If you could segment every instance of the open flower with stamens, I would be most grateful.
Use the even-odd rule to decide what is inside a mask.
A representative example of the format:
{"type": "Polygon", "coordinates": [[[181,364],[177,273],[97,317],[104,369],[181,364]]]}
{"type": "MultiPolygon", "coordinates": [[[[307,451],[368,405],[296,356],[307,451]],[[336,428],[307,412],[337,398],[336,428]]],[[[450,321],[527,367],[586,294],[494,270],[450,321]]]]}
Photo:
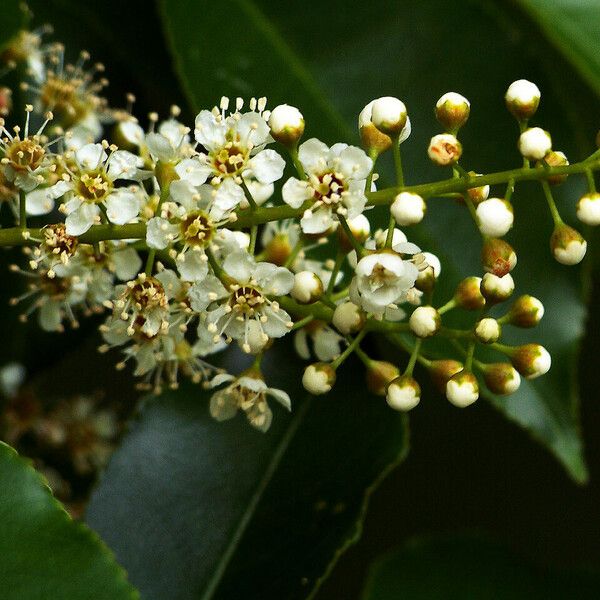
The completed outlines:
{"type": "Polygon", "coordinates": [[[307,176],[307,180],[302,180],[292,177],[283,186],[282,193],[284,201],[293,208],[300,208],[307,200],[312,200],[311,206],[305,211],[301,221],[302,230],[308,234],[317,234],[324,233],[332,227],[337,215],[341,215],[351,220],[362,213],[368,200],[364,192],[366,179],[373,167],[373,161],[359,148],[341,143],[336,144],[330,148],[315,137],[300,145],[298,156],[307,176]]]}
{"type": "Polygon", "coordinates": [[[263,349],[270,339],[284,336],[293,325],[291,318],[272,297],[285,295],[289,293],[294,283],[294,276],[288,269],[264,262],[255,262],[254,258],[245,251],[230,253],[223,262],[223,271],[216,276],[209,274],[202,282],[196,283],[190,288],[189,295],[192,309],[201,314],[206,314],[206,327],[215,337],[217,342],[223,334],[229,339],[235,339],[243,350],[248,353],[256,353],[263,349]]]}
{"type": "Polygon", "coordinates": [[[67,215],[66,222],[66,230],[69,235],[77,236],[83,234],[95,223],[100,223],[102,213],[112,224],[123,225],[138,217],[140,209],[140,198],[134,189],[116,187],[115,180],[141,180],[151,174],[141,170],[142,160],[130,152],[116,149],[116,147],[98,143],[85,145],[74,153],[74,165],[63,178],[69,187],[65,195],[64,211],[67,215]],[[110,155],[105,152],[105,147],[110,150],[110,155]]]}
{"type": "Polygon", "coordinates": [[[403,253],[414,252],[411,244],[399,244],[394,250],[390,249],[372,253],[365,256],[357,264],[354,277],[351,283],[349,292],[350,298],[356,305],[361,306],[364,310],[377,316],[395,319],[391,311],[397,308],[397,304],[407,300],[408,293],[413,287],[419,273],[419,269],[412,260],[407,260],[402,257],[403,253]]]}
{"type": "Polygon", "coordinates": [[[261,373],[253,369],[249,369],[237,377],[227,374],[217,375],[212,382],[213,387],[227,382],[231,382],[228,386],[214,393],[210,401],[210,414],[220,422],[234,417],[238,410],[244,411],[250,424],[258,430],[265,432],[269,429],[272,421],[272,412],[267,402],[267,396],[271,396],[287,409],[291,411],[291,403],[289,395],[281,390],[268,387],[263,378],[261,373]]]}
{"type": "MultiPolygon", "coordinates": [[[[259,185],[267,186],[268,191],[273,183],[282,177],[285,163],[281,156],[274,150],[264,148],[273,141],[267,120],[269,115],[264,111],[266,99],[250,100],[250,112],[240,113],[243,103],[241,99],[236,100],[236,111],[227,116],[226,111],[229,105],[228,98],[223,98],[221,104],[221,110],[216,108],[211,111],[203,110],[197,116],[195,122],[195,138],[205,151],[199,153],[196,159],[206,177],[202,183],[210,178],[213,185],[218,186],[229,180],[243,192],[242,186],[253,180],[254,193],[259,197],[263,195],[259,185]]],[[[236,196],[240,193],[229,185],[228,190],[236,196]]]]}
{"type": "Polygon", "coordinates": [[[26,117],[22,138],[20,126],[15,126],[12,133],[6,128],[4,119],[0,118],[0,168],[3,173],[3,177],[17,188],[25,192],[30,192],[45,181],[45,175],[53,167],[49,148],[51,144],[43,134],[45,128],[53,117],[52,113],[46,113],[44,121],[34,134],[30,132],[30,114],[33,110],[32,105],[25,105],[26,117]]]}

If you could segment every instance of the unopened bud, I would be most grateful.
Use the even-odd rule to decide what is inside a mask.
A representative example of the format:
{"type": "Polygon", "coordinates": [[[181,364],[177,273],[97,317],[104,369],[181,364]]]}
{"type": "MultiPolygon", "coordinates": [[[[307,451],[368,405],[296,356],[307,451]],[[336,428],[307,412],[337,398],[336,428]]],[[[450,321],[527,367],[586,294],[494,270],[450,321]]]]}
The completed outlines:
{"type": "Polygon", "coordinates": [[[423,198],[417,194],[409,192],[400,192],[396,197],[390,208],[391,213],[398,225],[405,226],[416,224],[422,221],[426,210],[426,204],[423,198]]]}
{"type": "MultiPolygon", "coordinates": [[[[490,190],[490,185],[485,185],[480,187],[470,188],[466,191],[469,197],[476,206],[480,203],[488,198],[490,190]]],[[[472,177],[478,176],[478,174],[470,170],[469,175],[472,177]]]]}
{"type": "MultiPolygon", "coordinates": [[[[363,245],[370,235],[370,223],[368,219],[365,215],[361,214],[347,221],[348,226],[356,241],[363,245]]],[[[340,227],[337,230],[338,238],[340,245],[345,252],[350,252],[354,247],[351,241],[349,240],[344,228],[340,227]]]]}
{"type": "Polygon", "coordinates": [[[269,117],[269,125],[272,137],[283,145],[289,148],[296,145],[304,133],[305,123],[303,116],[299,110],[295,107],[284,104],[274,108],[269,117]]]}
{"type": "Polygon", "coordinates": [[[521,378],[517,370],[508,363],[494,363],[486,365],[484,372],[484,379],[487,387],[492,393],[500,395],[508,395],[517,391],[521,382],[521,378]]]}
{"type": "Polygon", "coordinates": [[[544,314],[544,305],[536,298],[529,295],[523,295],[515,301],[507,315],[506,322],[518,327],[529,328],[536,326],[542,318],[544,314]]]}
{"type": "Polygon", "coordinates": [[[481,285],[482,279],[478,277],[472,276],[466,278],[459,283],[455,292],[454,299],[459,307],[468,310],[479,310],[485,306],[485,299],[481,293],[481,285]]]}
{"type": "Polygon", "coordinates": [[[449,359],[445,359],[443,360],[439,360],[433,361],[429,364],[428,368],[430,376],[434,384],[441,393],[445,393],[447,383],[453,375],[463,370],[463,364],[455,360],[449,359]]]}
{"type": "Polygon", "coordinates": [[[321,395],[329,392],[336,381],[336,374],[334,369],[328,363],[319,362],[307,366],[303,374],[302,383],[305,389],[310,393],[314,395],[321,395]]]}
{"type": "Polygon", "coordinates": [[[391,138],[377,129],[371,120],[372,112],[372,108],[375,101],[371,101],[360,113],[358,118],[359,126],[359,131],[363,148],[371,155],[378,155],[391,148],[392,144],[391,138]]]}
{"type": "Polygon", "coordinates": [[[348,335],[357,332],[363,328],[366,318],[364,311],[352,302],[347,301],[337,306],[333,313],[332,322],[338,331],[343,335],[348,335]]]}
{"type": "Polygon", "coordinates": [[[308,304],[316,302],[322,295],[324,291],[321,279],[314,273],[310,271],[302,271],[295,274],[293,287],[290,293],[295,300],[301,304],[308,304]]]}
{"type": "Polygon", "coordinates": [[[382,97],[377,99],[373,102],[372,109],[371,120],[374,126],[381,132],[393,138],[398,136],[402,133],[407,121],[407,112],[406,107],[403,102],[394,97],[382,97]]]}
{"type": "Polygon", "coordinates": [[[477,400],[479,396],[479,386],[476,377],[470,372],[462,370],[451,377],[446,386],[446,398],[455,406],[462,408],[469,406],[477,400]]]}
{"type": "Polygon", "coordinates": [[[0,116],[4,116],[8,114],[12,107],[12,91],[7,87],[0,87],[0,116]]]}
{"type": "Polygon", "coordinates": [[[439,123],[444,127],[447,132],[455,133],[465,124],[468,119],[470,111],[470,102],[463,96],[454,92],[450,92],[443,95],[436,104],[435,115],[439,123]]]}
{"type": "Polygon", "coordinates": [[[291,255],[292,249],[288,234],[276,234],[266,246],[264,250],[265,260],[279,266],[283,266],[291,255]]]}
{"type": "Polygon", "coordinates": [[[563,223],[560,223],[556,225],[550,240],[550,247],[555,259],[560,263],[564,265],[575,265],[582,261],[586,253],[587,247],[587,243],[581,234],[573,228],[563,223]]]}
{"type": "Polygon", "coordinates": [[[446,133],[435,135],[431,140],[428,149],[429,158],[438,165],[443,166],[451,165],[457,162],[460,158],[462,154],[462,146],[455,136],[451,134],[446,133]]]}
{"type": "Polygon", "coordinates": [[[439,329],[441,325],[441,319],[437,310],[431,306],[419,306],[412,313],[409,320],[409,325],[413,333],[420,338],[425,338],[433,336],[439,329]]]}
{"type": "MultiPolygon", "coordinates": [[[[565,154],[561,151],[551,151],[544,157],[543,162],[547,165],[551,167],[568,166],[569,162],[565,154]]],[[[552,185],[558,185],[564,183],[567,178],[567,174],[562,175],[553,175],[547,178],[548,183],[552,185]]],[[[538,161],[538,166],[543,166],[542,161],[538,161]]]]}
{"type": "Polygon", "coordinates": [[[482,265],[484,270],[501,277],[510,272],[517,265],[517,257],[512,246],[502,239],[493,238],[489,238],[484,241],[481,254],[482,265]]]}
{"type": "Polygon", "coordinates": [[[520,152],[524,158],[537,161],[542,159],[552,150],[552,142],[550,134],[546,131],[538,127],[526,129],[519,137],[518,146],[520,152]]]}
{"type": "Polygon", "coordinates": [[[478,220],[478,225],[481,232],[484,235],[496,238],[504,236],[512,227],[514,218],[512,205],[507,200],[498,198],[490,198],[480,203],[477,207],[476,212],[478,220]]]}
{"type": "Polygon", "coordinates": [[[496,342],[500,338],[501,332],[501,327],[497,320],[490,317],[486,317],[477,322],[474,332],[478,340],[482,343],[487,344],[496,342]]]}
{"type": "Polygon", "coordinates": [[[547,350],[542,346],[537,344],[527,344],[512,349],[512,351],[509,355],[510,360],[517,371],[527,379],[534,379],[548,372],[551,366],[551,357],[547,350]]]}
{"type": "Polygon", "coordinates": [[[535,113],[538,107],[541,95],[539,88],[535,84],[524,79],[522,79],[512,83],[509,87],[506,93],[505,98],[506,105],[508,109],[518,121],[525,121],[531,118],[535,113]]]}
{"type": "Polygon", "coordinates": [[[600,225],[600,193],[596,192],[591,192],[586,194],[579,199],[577,205],[577,216],[579,220],[585,224],[592,226],[596,226],[600,225]]]}
{"type": "Polygon", "coordinates": [[[514,281],[511,275],[507,274],[502,277],[499,277],[491,273],[486,273],[481,282],[481,292],[487,302],[492,304],[502,302],[508,299],[514,291],[514,281]]]}
{"type": "Polygon", "coordinates": [[[371,361],[367,370],[366,377],[368,389],[374,394],[382,396],[386,395],[386,390],[391,381],[395,379],[400,375],[399,370],[395,365],[386,361],[371,361]]]}
{"type": "Polygon", "coordinates": [[[419,384],[414,378],[405,375],[395,379],[388,385],[386,393],[386,400],[389,406],[394,409],[400,411],[409,411],[418,405],[420,401],[421,390],[419,384]]]}

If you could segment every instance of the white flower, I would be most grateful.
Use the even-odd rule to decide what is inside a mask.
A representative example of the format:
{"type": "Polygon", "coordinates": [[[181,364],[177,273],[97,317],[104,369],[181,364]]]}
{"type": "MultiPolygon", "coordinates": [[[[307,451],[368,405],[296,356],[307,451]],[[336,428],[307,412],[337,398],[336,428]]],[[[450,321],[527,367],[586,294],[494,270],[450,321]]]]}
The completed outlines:
{"type": "Polygon", "coordinates": [[[312,200],[311,206],[305,211],[301,221],[302,230],[308,234],[318,234],[326,232],[334,223],[334,218],[338,213],[349,219],[353,219],[363,212],[367,201],[364,191],[365,181],[373,166],[372,160],[359,148],[339,143],[330,148],[315,138],[311,138],[299,147],[299,159],[306,173],[308,180],[301,180],[291,177],[283,186],[282,195],[285,202],[294,208],[299,208],[308,200],[312,200]]]}
{"type": "Polygon", "coordinates": [[[413,312],[409,320],[409,325],[413,333],[419,337],[424,338],[432,336],[439,330],[441,323],[440,316],[437,310],[431,306],[419,306],[413,312]]]}
{"type": "Polygon", "coordinates": [[[420,386],[412,377],[404,376],[395,379],[388,385],[386,393],[386,401],[391,408],[401,411],[409,411],[418,405],[420,401],[420,386]]]}
{"type": "Polygon", "coordinates": [[[151,155],[154,160],[160,160],[164,162],[177,162],[186,157],[191,153],[189,133],[190,129],[174,119],[170,119],[161,123],[157,132],[150,132],[146,134],[143,143],[140,139],[141,128],[137,128],[130,124],[124,133],[130,135],[129,141],[141,146],[140,151],[144,154],[144,146],[151,155]]]}
{"type": "Polygon", "coordinates": [[[479,388],[476,377],[472,373],[462,370],[451,377],[446,384],[446,395],[448,400],[454,405],[460,408],[466,407],[475,402],[479,396],[479,388]]]}
{"type": "Polygon", "coordinates": [[[319,299],[324,291],[323,283],[315,273],[311,271],[306,270],[295,273],[294,280],[294,284],[290,294],[296,301],[302,304],[307,304],[312,303],[319,299]]]}
{"type": "Polygon", "coordinates": [[[270,339],[284,336],[293,324],[289,315],[270,297],[285,295],[289,293],[294,283],[294,276],[288,269],[265,262],[256,263],[253,257],[246,252],[239,251],[228,254],[223,263],[224,277],[228,278],[227,285],[210,273],[203,281],[193,285],[190,289],[189,294],[192,309],[201,314],[206,313],[206,323],[209,331],[218,339],[223,335],[236,340],[244,351],[250,353],[259,352],[270,339]]]}
{"type": "Polygon", "coordinates": [[[149,174],[141,171],[142,159],[127,151],[115,150],[108,155],[101,144],[87,144],[73,154],[76,166],[70,173],[69,188],[65,195],[64,209],[67,216],[66,220],[67,234],[75,236],[82,235],[95,223],[100,221],[101,207],[103,206],[110,221],[119,225],[130,222],[138,216],[141,207],[139,197],[132,189],[116,188],[113,183],[119,179],[140,180],[149,174]]]}
{"type": "Polygon", "coordinates": [[[462,146],[455,136],[448,133],[436,135],[432,137],[428,148],[428,155],[431,160],[438,165],[443,166],[451,165],[459,160],[462,154],[462,146]]]}
{"type": "Polygon", "coordinates": [[[278,141],[285,145],[295,144],[301,137],[304,131],[305,125],[304,118],[301,112],[295,107],[284,104],[276,107],[272,110],[269,120],[269,124],[273,137],[278,141]]]}
{"type": "Polygon", "coordinates": [[[236,195],[240,192],[233,191],[233,186],[238,187],[242,195],[244,195],[241,185],[245,182],[254,180],[259,184],[267,186],[282,178],[285,162],[277,152],[269,149],[265,150],[265,145],[273,141],[270,135],[269,126],[260,112],[233,113],[226,118],[224,112],[214,112],[203,110],[197,116],[195,122],[195,138],[207,150],[194,158],[201,166],[206,179],[195,183],[203,183],[211,176],[213,185],[229,180],[233,185],[227,189],[236,195]]]}
{"type": "Polygon", "coordinates": [[[396,303],[404,301],[407,297],[407,293],[413,286],[418,275],[418,268],[411,262],[403,259],[396,252],[384,251],[365,256],[357,264],[354,277],[350,286],[350,299],[356,304],[362,307],[365,311],[379,316],[383,315],[388,307],[394,308],[396,303]]]}
{"type": "Polygon", "coordinates": [[[405,104],[397,98],[393,97],[382,97],[373,101],[371,108],[371,120],[373,124],[378,130],[387,135],[394,136],[399,135],[404,128],[407,120],[407,112],[405,104]]]}
{"type": "Polygon", "coordinates": [[[499,339],[501,332],[501,327],[497,320],[490,317],[486,317],[477,322],[474,333],[479,341],[486,344],[495,342],[499,339]]]}
{"type": "Polygon", "coordinates": [[[334,369],[329,364],[322,362],[308,365],[303,373],[302,382],[305,389],[310,393],[314,395],[321,395],[329,392],[334,384],[336,379],[336,374],[334,369]]]}
{"type": "Polygon", "coordinates": [[[549,133],[538,127],[526,129],[520,136],[518,142],[518,148],[523,157],[530,160],[542,160],[552,148],[552,141],[549,133]]]}
{"type": "Polygon", "coordinates": [[[514,219],[512,207],[506,200],[498,198],[491,198],[481,202],[476,209],[476,213],[478,220],[479,229],[485,235],[496,238],[502,237],[512,228],[514,219]]]}
{"type": "Polygon", "coordinates": [[[361,308],[352,302],[343,302],[337,306],[333,313],[332,322],[335,327],[344,335],[348,335],[352,333],[356,333],[363,325],[365,321],[365,316],[361,308]]]}
{"type": "Polygon", "coordinates": [[[260,375],[248,370],[246,373],[235,378],[228,374],[217,375],[212,382],[212,387],[233,380],[227,387],[214,393],[210,401],[210,414],[219,421],[227,420],[235,416],[238,410],[243,410],[250,424],[260,431],[265,432],[269,429],[272,421],[272,413],[267,402],[267,396],[271,396],[291,412],[291,401],[288,394],[281,390],[268,387],[260,375]]]}

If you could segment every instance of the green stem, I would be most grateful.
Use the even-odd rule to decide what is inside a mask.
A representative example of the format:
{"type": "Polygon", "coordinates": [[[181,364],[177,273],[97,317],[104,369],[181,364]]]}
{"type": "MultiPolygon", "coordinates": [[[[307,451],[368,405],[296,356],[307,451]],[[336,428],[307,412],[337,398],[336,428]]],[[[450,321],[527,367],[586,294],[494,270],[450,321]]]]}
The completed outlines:
{"type": "Polygon", "coordinates": [[[368,330],[364,329],[360,331],[343,352],[331,363],[331,367],[335,370],[342,364],[347,357],[355,351],[366,334],[368,330]]]}
{"type": "Polygon", "coordinates": [[[291,266],[294,262],[304,245],[305,241],[304,237],[301,234],[289,256],[284,263],[283,266],[287,268],[291,266]]]}
{"type": "Polygon", "coordinates": [[[313,315],[309,315],[305,317],[294,323],[295,324],[291,327],[291,331],[297,330],[300,329],[312,321],[315,317],[313,315]]]}
{"type": "Polygon", "coordinates": [[[474,356],[474,352],[476,343],[474,340],[470,342],[468,346],[467,351],[465,362],[465,371],[472,371],[472,367],[474,356]]]}
{"type": "Polygon", "coordinates": [[[205,250],[209,263],[214,273],[219,280],[226,286],[231,283],[231,279],[224,270],[218,262],[211,249],[208,246],[205,250]]]}
{"type": "Polygon", "coordinates": [[[27,224],[26,201],[26,194],[24,190],[19,190],[19,227],[22,231],[27,229],[27,224]]]}
{"type": "Polygon", "coordinates": [[[333,269],[332,270],[330,279],[325,294],[325,296],[331,299],[331,296],[334,289],[337,276],[345,258],[345,253],[340,249],[337,253],[333,269]]]}
{"type": "Polygon", "coordinates": [[[594,175],[592,171],[588,169],[585,172],[588,184],[588,189],[590,193],[595,193],[596,191],[596,187],[594,175]]]}
{"type": "Polygon", "coordinates": [[[438,313],[438,314],[442,315],[447,312],[453,309],[457,306],[455,298],[452,298],[446,303],[444,305],[437,309],[438,313]]]}
{"type": "Polygon", "coordinates": [[[418,357],[419,355],[423,339],[417,338],[411,354],[409,362],[404,373],[405,376],[411,377],[418,357]]]}
{"type": "Polygon", "coordinates": [[[547,181],[543,180],[541,183],[548,205],[551,214],[555,225],[561,225],[563,222],[561,217],[558,211],[555,201],[554,201],[551,189],[547,181]]]}
{"type": "Polygon", "coordinates": [[[245,194],[247,200],[250,206],[250,209],[253,213],[258,207],[258,206],[244,180],[241,177],[241,186],[245,194]]]}
{"type": "MultiPolygon", "coordinates": [[[[169,197],[170,181],[165,183],[161,189],[158,203],[154,213],[156,217],[159,216],[162,205],[169,197]]],[[[152,274],[156,255],[156,249],[151,249],[148,253],[147,259],[145,267],[145,272],[148,276],[152,274]]],[[[104,208],[100,204],[101,209],[104,208]]]]}
{"type": "Polygon", "coordinates": [[[356,239],[349,226],[346,219],[343,215],[338,215],[338,219],[345,233],[357,254],[357,258],[360,260],[364,253],[364,251],[360,243],[356,239]]]}
{"type": "Polygon", "coordinates": [[[306,175],[303,167],[299,159],[298,154],[297,145],[289,149],[289,153],[292,160],[297,173],[301,179],[306,179],[306,175]]]}

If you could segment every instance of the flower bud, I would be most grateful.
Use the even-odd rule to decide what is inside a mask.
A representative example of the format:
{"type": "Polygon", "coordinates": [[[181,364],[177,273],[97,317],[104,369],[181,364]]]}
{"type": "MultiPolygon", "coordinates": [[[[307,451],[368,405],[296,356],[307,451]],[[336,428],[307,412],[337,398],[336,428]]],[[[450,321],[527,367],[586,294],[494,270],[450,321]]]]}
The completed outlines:
{"type": "Polygon", "coordinates": [[[499,303],[508,299],[512,294],[514,290],[514,281],[511,275],[507,274],[502,277],[499,277],[491,273],[486,273],[481,282],[481,292],[488,303],[499,303]]]}
{"type": "Polygon", "coordinates": [[[12,107],[12,92],[10,88],[6,87],[0,87],[0,116],[6,116],[10,111],[12,107]]]}
{"type": "Polygon", "coordinates": [[[371,361],[367,370],[366,376],[368,389],[374,394],[382,396],[386,395],[386,390],[391,381],[395,379],[400,375],[399,370],[395,365],[386,361],[371,361]]]}
{"type": "Polygon", "coordinates": [[[417,194],[409,192],[400,192],[396,197],[390,208],[391,213],[398,225],[405,226],[416,224],[422,221],[426,210],[426,204],[423,198],[417,194]]]}
{"type": "Polygon", "coordinates": [[[309,304],[317,301],[322,295],[324,291],[321,279],[314,273],[310,271],[302,271],[295,274],[294,279],[294,284],[290,293],[290,294],[295,300],[301,304],[309,304]]]}
{"type": "Polygon", "coordinates": [[[463,96],[454,92],[450,92],[443,95],[436,104],[435,115],[439,123],[444,127],[446,131],[453,133],[457,131],[465,124],[468,119],[470,111],[470,102],[463,96]]]}
{"type": "Polygon", "coordinates": [[[564,265],[575,265],[582,261],[586,253],[587,247],[587,243],[581,234],[573,228],[563,223],[560,223],[556,225],[550,240],[551,251],[558,262],[564,265]]]}
{"type": "Polygon", "coordinates": [[[406,124],[407,120],[407,112],[406,107],[403,102],[394,97],[382,97],[377,99],[373,102],[372,109],[371,120],[374,126],[381,132],[391,137],[395,137],[400,135],[406,124]]]}
{"type": "MultiPolygon", "coordinates": [[[[488,198],[490,190],[490,186],[488,185],[481,186],[467,189],[467,193],[470,198],[476,207],[480,203],[488,198]]],[[[478,176],[478,174],[470,170],[469,175],[473,177],[478,176]]]]}
{"type": "Polygon", "coordinates": [[[279,266],[283,266],[291,255],[292,249],[288,235],[284,233],[277,234],[269,241],[264,250],[265,260],[268,262],[275,264],[279,266]]]}
{"type": "Polygon", "coordinates": [[[481,254],[482,264],[485,271],[501,277],[510,272],[517,265],[517,257],[511,245],[501,239],[493,238],[489,238],[484,241],[481,254]]]}
{"type": "Polygon", "coordinates": [[[365,312],[352,302],[348,301],[338,305],[334,311],[332,321],[333,324],[342,335],[348,335],[360,331],[364,326],[366,319],[365,312]]]}
{"type": "Polygon", "coordinates": [[[428,155],[431,160],[438,165],[442,166],[446,166],[454,164],[459,160],[462,154],[462,145],[453,134],[444,133],[432,137],[428,149],[428,155]]]}
{"type": "Polygon", "coordinates": [[[514,393],[519,388],[521,381],[519,373],[509,363],[494,363],[486,365],[484,372],[484,379],[487,387],[492,393],[500,395],[508,395],[514,393]]]}
{"type": "Polygon", "coordinates": [[[305,124],[303,116],[299,110],[295,107],[284,104],[274,108],[269,117],[269,125],[272,137],[286,147],[294,147],[302,136],[304,132],[305,124]]]}
{"type": "Polygon", "coordinates": [[[512,83],[509,87],[506,93],[505,98],[506,105],[508,109],[518,121],[525,121],[531,118],[535,113],[538,107],[541,95],[539,88],[535,84],[524,79],[522,79],[512,83]]]}
{"type": "Polygon", "coordinates": [[[548,372],[551,366],[551,357],[547,350],[542,346],[537,344],[527,344],[512,349],[509,357],[516,370],[527,379],[534,379],[548,372]]]}
{"type": "Polygon", "coordinates": [[[478,321],[475,327],[474,334],[481,343],[487,344],[496,342],[500,338],[501,332],[501,327],[497,320],[488,316],[478,321]]]}
{"type": "Polygon", "coordinates": [[[360,113],[358,118],[359,126],[359,131],[363,148],[371,155],[378,155],[391,148],[392,144],[391,138],[380,131],[376,128],[371,119],[372,113],[372,108],[375,101],[372,101],[366,105],[360,113]]]}
{"type": "MultiPolygon", "coordinates": [[[[362,245],[368,238],[370,234],[370,223],[368,219],[365,215],[361,214],[347,221],[348,226],[354,237],[362,245]]],[[[354,247],[343,228],[341,227],[337,228],[338,239],[343,250],[347,253],[353,250],[354,247]]]]}
{"type": "Polygon", "coordinates": [[[479,310],[485,306],[485,299],[481,293],[481,285],[482,279],[478,277],[472,276],[466,278],[459,283],[455,292],[454,299],[459,307],[468,310],[479,310]]]}
{"type": "Polygon", "coordinates": [[[462,370],[450,378],[446,385],[446,397],[452,404],[460,408],[466,407],[475,402],[479,396],[479,388],[477,380],[473,373],[462,370]]]}
{"type": "Polygon", "coordinates": [[[409,320],[409,325],[413,333],[418,337],[425,338],[433,336],[439,329],[441,325],[441,319],[437,310],[431,306],[419,306],[412,313],[409,320]]]}
{"type": "Polygon", "coordinates": [[[536,298],[529,295],[523,295],[515,301],[507,315],[506,322],[518,327],[529,328],[536,326],[540,321],[544,314],[544,305],[536,298]]]}
{"type": "Polygon", "coordinates": [[[526,129],[520,136],[518,142],[518,147],[520,152],[524,158],[537,161],[542,159],[551,151],[552,143],[550,134],[546,131],[538,127],[526,129]]]}
{"type": "MultiPolygon", "coordinates": [[[[544,157],[543,161],[539,161],[536,165],[543,167],[544,163],[551,167],[568,166],[569,162],[565,154],[561,151],[551,151],[544,157]]],[[[564,183],[567,178],[567,174],[562,175],[554,175],[546,179],[550,185],[558,185],[564,183]]]]}
{"type": "Polygon", "coordinates": [[[491,198],[481,202],[477,207],[476,211],[479,228],[482,234],[492,237],[497,238],[504,236],[512,227],[514,218],[512,205],[506,200],[498,198],[491,198]]]}
{"type": "Polygon", "coordinates": [[[303,374],[302,383],[305,389],[310,393],[314,395],[321,395],[329,392],[336,381],[336,374],[334,369],[328,363],[319,362],[307,366],[303,374]]]}
{"type": "Polygon", "coordinates": [[[388,385],[386,393],[386,400],[389,406],[394,409],[400,411],[408,411],[419,405],[421,390],[419,384],[414,378],[405,375],[395,379],[388,385]]]}
{"type": "Polygon", "coordinates": [[[437,256],[428,252],[423,252],[422,255],[427,266],[426,268],[420,270],[415,283],[415,287],[422,292],[427,292],[432,290],[435,284],[435,283],[441,272],[441,264],[437,256]]]}
{"type": "Polygon", "coordinates": [[[439,390],[441,393],[445,393],[447,383],[453,375],[463,370],[463,364],[455,360],[449,359],[437,360],[430,363],[428,368],[430,376],[434,384],[439,390]]]}
{"type": "Polygon", "coordinates": [[[596,192],[591,192],[586,194],[580,198],[577,204],[577,216],[579,220],[585,224],[593,226],[600,225],[600,193],[596,192]]]}

